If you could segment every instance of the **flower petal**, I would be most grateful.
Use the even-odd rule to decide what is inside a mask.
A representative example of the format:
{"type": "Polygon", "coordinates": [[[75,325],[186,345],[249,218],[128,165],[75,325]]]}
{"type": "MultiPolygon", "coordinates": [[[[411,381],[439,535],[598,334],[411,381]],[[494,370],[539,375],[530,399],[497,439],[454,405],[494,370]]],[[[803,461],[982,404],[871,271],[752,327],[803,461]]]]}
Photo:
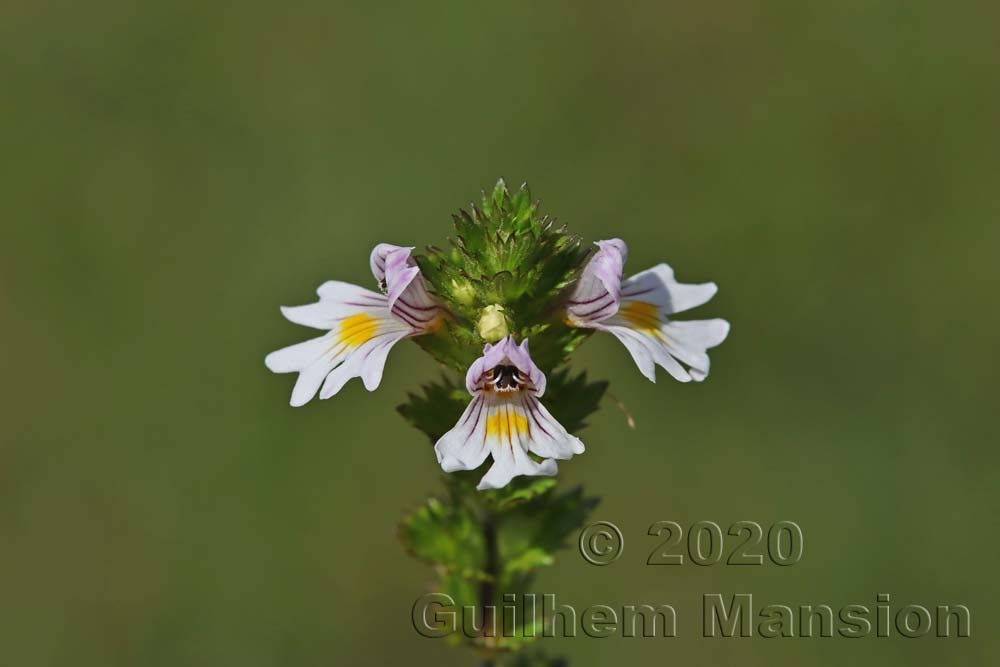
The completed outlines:
{"type": "Polygon", "coordinates": [[[328,334],[278,350],[267,355],[264,362],[272,372],[279,373],[298,372],[299,376],[295,384],[290,401],[292,406],[299,407],[309,402],[319,388],[325,377],[336,363],[327,357],[326,353],[331,343],[332,337],[328,334]]]}
{"type": "Polygon", "coordinates": [[[531,476],[556,474],[557,468],[555,461],[548,459],[538,463],[528,455],[533,443],[530,417],[523,405],[516,401],[492,396],[485,396],[485,429],[486,441],[492,454],[493,464],[479,483],[477,489],[501,488],[509,483],[513,477],[522,475],[531,476]]]}
{"type": "Polygon", "coordinates": [[[321,301],[301,306],[281,306],[281,312],[289,320],[295,323],[315,328],[328,330],[334,327],[335,321],[365,310],[387,306],[387,298],[383,295],[351,284],[338,281],[328,281],[316,289],[321,301]]]}
{"type": "Polygon", "coordinates": [[[624,344],[643,376],[655,383],[655,370],[656,360],[653,352],[649,347],[646,340],[641,337],[638,333],[626,326],[600,324],[595,327],[613,334],[624,344]]]}
{"type": "Polygon", "coordinates": [[[412,250],[413,246],[408,248],[387,243],[380,243],[375,246],[370,255],[370,266],[374,277],[379,284],[384,286],[386,282],[387,268],[387,259],[390,254],[400,250],[412,250]]]}
{"type": "Polygon", "coordinates": [[[284,373],[301,371],[322,356],[329,344],[329,336],[325,335],[283,348],[268,354],[265,358],[265,366],[274,373],[284,373]]]}
{"type": "Polygon", "coordinates": [[[707,377],[710,365],[707,350],[718,345],[725,340],[729,330],[728,322],[721,319],[693,321],[660,321],[654,326],[639,325],[618,315],[597,326],[615,335],[626,347],[644,376],[655,382],[655,364],[660,366],[680,382],[701,381],[707,377]],[[686,369],[680,362],[691,368],[686,369]]]}
{"type": "Polygon", "coordinates": [[[627,245],[618,238],[596,242],[599,250],[589,261],[578,280],[567,306],[567,313],[569,320],[578,326],[588,326],[588,323],[600,321],[612,315],[617,311],[621,294],[623,268],[627,255],[627,245]]]}
{"type": "Polygon", "coordinates": [[[519,448],[501,449],[498,457],[494,457],[494,462],[477,486],[477,490],[498,489],[505,487],[515,476],[555,476],[558,472],[558,467],[555,461],[548,459],[539,463],[533,460],[519,448]]]}
{"type": "Polygon", "coordinates": [[[669,353],[690,367],[689,371],[694,381],[703,381],[709,373],[710,363],[707,350],[722,343],[728,335],[730,328],[728,321],[721,319],[712,320],[672,321],[665,326],[665,334],[669,353]]]}
{"type": "Polygon", "coordinates": [[[417,329],[428,330],[436,326],[441,314],[441,307],[438,301],[429,294],[419,269],[411,256],[413,247],[403,247],[384,243],[376,245],[371,254],[370,263],[374,277],[386,291],[389,306],[395,315],[417,329]]]}
{"type": "Polygon", "coordinates": [[[631,276],[622,284],[621,297],[623,302],[639,300],[656,306],[664,314],[674,314],[702,305],[710,300],[717,291],[716,283],[688,284],[679,283],[675,280],[673,269],[665,262],[652,268],[631,276]]]}
{"type": "Polygon", "coordinates": [[[546,376],[535,364],[531,358],[529,348],[529,340],[526,338],[522,340],[520,346],[515,346],[513,336],[508,337],[507,357],[514,366],[528,377],[535,395],[540,396],[544,394],[546,386],[546,376]]]}
{"type": "Polygon", "coordinates": [[[300,371],[291,396],[290,405],[294,407],[300,407],[308,403],[315,395],[335,364],[335,362],[325,357],[321,357],[305,368],[300,371]]]}
{"type": "MultiPolygon", "coordinates": [[[[367,390],[374,391],[382,381],[382,373],[385,367],[385,361],[391,347],[407,336],[407,332],[387,327],[385,333],[378,334],[353,349],[349,347],[339,351],[340,364],[329,373],[319,394],[319,398],[326,399],[339,393],[349,379],[358,377],[362,379],[367,390]]],[[[393,326],[390,320],[389,326],[393,326]]]]}
{"type": "Polygon", "coordinates": [[[370,392],[378,388],[381,382],[388,353],[394,345],[408,335],[404,332],[386,336],[369,350],[365,352],[366,357],[362,360],[361,378],[366,390],[370,392]]]}
{"type": "Polygon", "coordinates": [[[485,400],[483,396],[478,396],[470,402],[456,426],[439,439],[435,445],[435,452],[438,460],[445,472],[474,469],[480,466],[490,454],[490,448],[486,440],[485,400]]]}
{"type": "Polygon", "coordinates": [[[568,459],[585,451],[585,447],[580,439],[570,434],[552,416],[535,396],[525,395],[522,399],[522,408],[528,419],[528,428],[529,436],[526,443],[528,450],[544,458],[561,459],[568,459]]]}

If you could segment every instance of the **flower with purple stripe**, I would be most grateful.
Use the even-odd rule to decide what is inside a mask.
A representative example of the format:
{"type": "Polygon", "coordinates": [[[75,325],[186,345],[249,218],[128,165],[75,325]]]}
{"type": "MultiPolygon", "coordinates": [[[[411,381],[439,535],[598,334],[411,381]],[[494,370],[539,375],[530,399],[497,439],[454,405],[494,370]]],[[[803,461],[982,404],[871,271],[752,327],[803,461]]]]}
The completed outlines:
{"type": "Polygon", "coordinates": [[[302,406],[319,392],[321,400],[336,395],[349,379],[360,376],[366,389],[372,392],[380,384],[388,351],[400,340],[435,330],[440,323],[445,310],[428,292],[419,269],[410,255],[413,249],[380,243],[371,253],[372,273],[385,295],[341,281],[328,281],[318,288],[319,301],[308,305],[280,308],[289,321],[327,331],[322,336],[272,352],[264,360],[268,368],[275,373],[297,372],[299,376],[292,391],[291,406],[302,406]]]}
{"type": "Polygon", "coordinates": [[[623,269],[627,254],[627,245],[620,238],[596,242],[598,250],[585,267],[573,290],[566,308],[567,322],[573,326],[591,328],[610,332],[624,344],[644,376],[655,383],[655,365],[661,366],[674,378],[683,382],[704,380],[709,372],[710,363],[707,350],[722,343],[729,333],[729,323],[722,319],[675,321],[670,316],[707,303],[717,291],[716,283],[684,284],[676,281],[671,267],[663,263],[623,280],[623,269]]]}
{"type": "Polygon", "coordinates": [[[477,486],[479,490],[503,488],[516,476],[556,475],[557,471],[556,459],[564,460],[584,451],[584,444],[559,424],[538,400],[544,394],[546,382],[545,374],[532,362],[526,338],[518,347],[510,335],[494,345],[486,344],[482,355],[467,369],[466,386],[473,398],[455,427],[437,441],[435,449],[438,460],[445,472],[476,469],[491,455],[493,463],[477,486]]]}

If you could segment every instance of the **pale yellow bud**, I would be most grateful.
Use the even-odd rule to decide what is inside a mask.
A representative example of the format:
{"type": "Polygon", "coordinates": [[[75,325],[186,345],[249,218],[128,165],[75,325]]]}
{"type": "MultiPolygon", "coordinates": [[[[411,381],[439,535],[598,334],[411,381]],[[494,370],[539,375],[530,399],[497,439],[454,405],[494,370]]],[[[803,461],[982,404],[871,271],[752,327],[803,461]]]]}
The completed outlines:
{"type": "Polygon", "coordinates": [[[475,289],[468,281],[464,280],[460,281],[452,279],[452,295],[456,301],[463,305],[471,305],[475,298],[475,289]]]}
{"type": "Polygon", "coordinates": [[[481,337],[486,341],[490,343],[494,343],[506,337],[509,332],[503,306],[495,304],[484,308],[478,323],[478,331],[481,337]]]}

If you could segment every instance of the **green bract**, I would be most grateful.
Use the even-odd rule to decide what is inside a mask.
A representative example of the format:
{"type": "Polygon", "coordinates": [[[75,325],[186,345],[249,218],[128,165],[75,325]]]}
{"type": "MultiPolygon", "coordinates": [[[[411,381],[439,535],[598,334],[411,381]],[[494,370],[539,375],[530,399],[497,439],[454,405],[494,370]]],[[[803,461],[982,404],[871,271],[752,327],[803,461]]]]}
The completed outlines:
{"type": "Polygon", "coordinates": [[[415,259],[429,288],[450,312],[450,317],[436,333],[414,339],[442,363],[462,372],[482,353],[484,342],[495,342],[509,332],[518,340],[530,339],[533,359],[545,373],[562,363],[570,352],[591,332],[587,329],[570,328],[562,320],[561,304],[564,290],[578,275],[590,251],[551,218],[538,215],[538,202],[533,202],[527,185],[523,185],[512,195],[501,178],[490,194],[483,193],[481,202],[453,215],[456,236],[450,239],[450,249],[430,247],[415,259]]]}

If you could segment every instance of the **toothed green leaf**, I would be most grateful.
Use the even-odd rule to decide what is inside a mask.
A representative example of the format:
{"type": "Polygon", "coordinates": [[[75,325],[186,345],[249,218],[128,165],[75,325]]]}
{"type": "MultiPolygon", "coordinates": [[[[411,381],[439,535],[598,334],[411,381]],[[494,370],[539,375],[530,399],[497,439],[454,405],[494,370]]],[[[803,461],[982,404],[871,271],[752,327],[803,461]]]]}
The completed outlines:
{"type": "Polygon", "coordinates": [[[543,400],[553,417],[571,433],[576,433],[585,428],[587,418],[599,409],[600,402],[610,384],[605,381],[588,381],[586,371],[571,376],[569,368],[563,368],[550,374],[547,379],[547,388],[543,400]]]}
{"type": "Polygon", "coordinates": [[[431,497],[421,506],[402,520],[399,526],[398,534],[405,547],[413,556],[430,564],[438,566],[450,574],[468,579],[488,579],[489,575],[485,571],[485,550],[482,532],[476,518],[462,505],[451,500],[443,501],[431,497]]]}
{"type": "Polygon", "coordinates": [[[407,402],[397,407],[397,411],[413,426],[427,435],[433,443],[456,424],[471,399],[465,387],[452,377],[444,375],[440,380],[422,385],[420,393],[408,393],[407,402]]]}

